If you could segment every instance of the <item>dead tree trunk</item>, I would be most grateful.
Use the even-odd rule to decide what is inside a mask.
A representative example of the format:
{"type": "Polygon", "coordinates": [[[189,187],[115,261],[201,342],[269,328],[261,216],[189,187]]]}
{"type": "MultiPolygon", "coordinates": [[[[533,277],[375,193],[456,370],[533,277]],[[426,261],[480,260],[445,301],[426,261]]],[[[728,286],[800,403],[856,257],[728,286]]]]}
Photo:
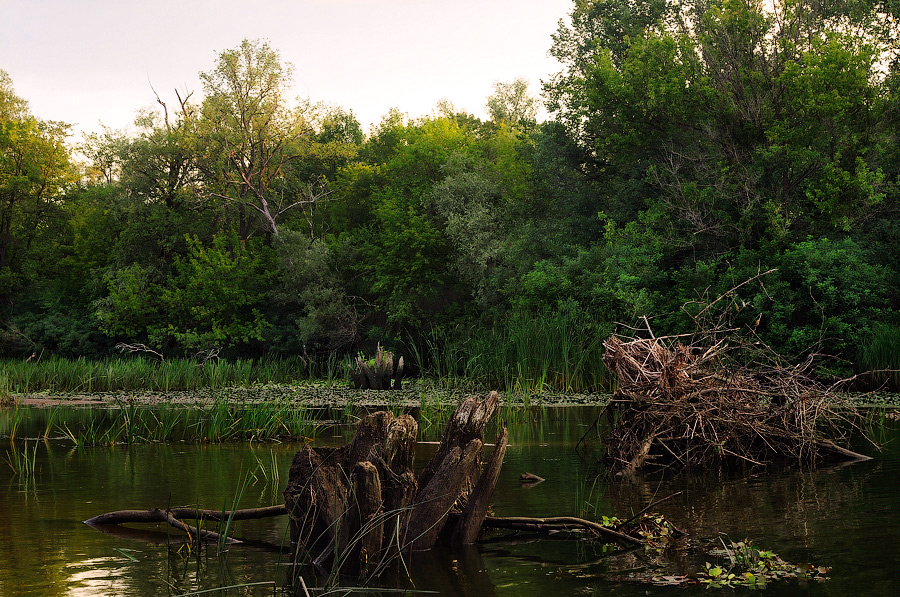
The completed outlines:
{"type": "Polygon", "coordinates": [[[350,375],[355,389],[369,389],[378,390],[401,389],[401,382],[404,375],[404,361],[402,355],[395,364],[392,352],[383,350],[379,343],[374,360],[366,361],[361,355],[356,358],[356,371],[351,368],[350,375]]]}
{"type": "Polygon", "coordinates": [[[343,572],[357,573],[373,566],[399,551],[431,549],[442,535],[450,513],[464,513],[454,527],[455,543],[472,543],[477,536],[505,454],[506,430],[502,431],[489,464],[481,475],[485,427],[499,404],[499,395],[492,391],[488,396],[467,398],[461,401],[447,425],[440,447],[417,482],[412,470],[418,424],[408,415],[396,418],[389,412],[377,412],[362,419],[350,445],[338,449],[304,448],[294,457],[285,494],[285,510],[289,513],[291,538],[297,560],[313,559],[319,565],[330,561],[343,572]]]}

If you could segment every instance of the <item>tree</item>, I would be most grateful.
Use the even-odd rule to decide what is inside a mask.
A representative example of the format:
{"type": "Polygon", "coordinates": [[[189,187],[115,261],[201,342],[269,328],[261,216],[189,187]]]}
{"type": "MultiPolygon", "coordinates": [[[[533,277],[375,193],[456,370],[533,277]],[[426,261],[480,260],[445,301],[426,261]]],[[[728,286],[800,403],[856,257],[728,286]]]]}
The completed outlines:
{"type": "Polygon", "coordinates": [[[26,101],[15,95],[8,74],[0,70],[0,290],[0,296],[11,301],[15,290],[21,287],[28,275],[29,257],[36,248],[35,244],[45,231],[48,223],[61,217],[60,200],[67,185],[74,181],[66,140],[69,126],[64,123],[40,120],[28,114],[26,101]]]}
{"type": "Polygon", "coordinates": [[[239,346],[262,340],[268,325],[263,312],[266,306],[266,291],[274,270],[271,252],[258,241],[243,242],[234,233],[221,233],[214,236],[208,246],[195,237],[186,237],[186,253],[175,257],[171,274],[164,278],[156,271],[138,264],[114,270],[107,276],[108,296],[96,302],[96,313],[104,332],[111,336],[149,343],[153,347],[159,349],[177,348],[183,351],[239,346]]]}
{"type": "Polygon", "coordinates": [[[519,78],[509,83],[497,82],[494,86],[494,94],[487,99],[487,107],[492,120],[497,123],[503,122],[526,129],[533,127],[536,122],[538,107],[538,101],[528,93],[529,82],[525,79],[519,78]]]}
{"type": "MultiPolygon", "coordinates": [[[[786,265],[813,247],[830,247],[846,238],[877,240],[896,210],[895,125],[889,116],[897,98],[891,86],[898,30],[879,2],[813,2],[806,0],[705,0],[674,2],[651,0],[578,1],[570,25],[559,27],[552,51],[565,68],[544,85],[550,111],[573,143],[568,164],[584,173],[596,187],[595,210],[607,224],[604,239],[606,286],[638,310],[675,314],[668,321],[675,324],[682,303],[733,283],[734,268],[786,265]]],[[[804,319],[798,310],[780,318],[780,327],[798,329],[794,337],[810,338],[818,329],[865,330],[857,315],[831,326],[827,309],[804,319]]],[[[801,274],[780,288],[776,303],[810,293],[801,274]]],[[[832,251],[839,258],[850,255],[865,272],[880,251],[832,251]]],[[[784,348],[788,342],[780,331],[760,329],[784,348]]],[[[835,352],[852,344],[846,338],[828,345],[835,352]]]]}
{"type": "Polygon", "coordinates": [[[201,173],[198,167],[198,147],[206,144],[198,136],[198,124],[197,109],[190,101],[191,93],[186,93],[184,98],[176,91],[178,107],[171,115],[168,106],[159,96],[155,97],[163,112],[145,111],[135,121],[139,131],[137,136],[122,143],[118,153],[122,170],[122,182],[130,191],[139,195],[147,202],[161,203],[170,209],[176,209],[188,202],[193,202],[202,194],[201,173]]]}
{"type": "Polygon", "coordinates": [[[244,40],[238,48],[221,52],[214,70],[201,74],[206,96],[202,106],[203,126],[202,135],[207,144],[199,160],[210,185],[210,194],[236,209],[240,237],[245,240],[258,228],[254,215],[261,219],[261,229],[274,236],[278,236],[278,221],[285,213],[298,206],[316,201],[322,197],[321,189],[313,187],[291,189],[295,193],[283,193],[282,183],[286,164],[297,157],[297,141],[313,132],[302,107],[291,108],[285,97],[292,75],[292,66],[281,62],[279,54],[266,43],[244,40]]]}

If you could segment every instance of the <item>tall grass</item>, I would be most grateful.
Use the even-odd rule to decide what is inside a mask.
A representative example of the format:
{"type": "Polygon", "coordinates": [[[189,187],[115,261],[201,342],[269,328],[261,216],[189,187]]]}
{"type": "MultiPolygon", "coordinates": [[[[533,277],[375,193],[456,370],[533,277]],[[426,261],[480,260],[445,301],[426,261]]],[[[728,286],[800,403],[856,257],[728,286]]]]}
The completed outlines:
{"type": "Polygon", "coordinates": [[[500,389],[511,394],[526,397],[549,392],[581,393],[607,391],[613,388],[614,379],[602,361],[602,343],[606,336],[600,326],[586,318],[584,313],[572,308],[561,308],[536,314],[515,313],[491,328],[477,327],[461,330],[433,330],[426,338],[421,349],[414,351],[420,369],[443,385],[477,385],[500,389]]]}
{"type": "Polygon", "coordinates": [[[37,452],[38,442],[35,442],[30,453],[27,439],[21,452],[11,441],[11,451],[6,451],[6,461],[12,470],[14,475],[23,478],[34,478],[36,473],[37,452]]]}
{"type": "Polygon", "coordinates": [[[900,325],[881,324],[875,328],[869,342],[860,349],[857,359],[857,368],[862,371],[875,371],[870,378],[871,387],[885,386],[885,389],[900,390],[900,325]]]}
{"type": "Polygon", "coordinates": [[[139,406],[129,402],[120,402],[116,408],[83,410],[83,421],[70,420],[60,424],[60,430],[78,447],[95,445],[130,444],[173,441],[219,443],[229,441],[250,441],[269,442],[281,440],[309,440],[315,437],[319,426],[314,415],[308,408],[287,399],[252,403],[236,403],[220,396],[207,405],[200,407],[186,407],[167,404],[156,407],[139,406]]]}
{"type": "Polygon", "coordinates": [[[0,393],[26,393],[46,391],[66,393],[87,393],[117,391],[172,391],[195,390],[203,388],[247,387],[257,384],[285,384],[303,381],[324,381],[332,383],[342,380],[346,369],[338,355],[330,354],[317,359],[310,357],[274,357],[262,359],[247,359],[210,361],[202,364],[186,359],[172,359],[164,362],[139,356],[113,358],[96,361],[51,357],[31,362],[7,360],[0,362],[0,393]]]}

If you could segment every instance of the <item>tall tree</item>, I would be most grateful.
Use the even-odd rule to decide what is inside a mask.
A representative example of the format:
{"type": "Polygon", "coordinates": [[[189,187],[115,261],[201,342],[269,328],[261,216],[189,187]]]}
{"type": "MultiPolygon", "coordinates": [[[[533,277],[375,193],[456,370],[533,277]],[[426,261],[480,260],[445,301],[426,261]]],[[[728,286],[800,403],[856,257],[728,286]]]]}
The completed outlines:
{"type": "MultiPolygon", "coordinates": [[[[892,160],[896,128],[888,116],[897,99],[886,73],[896,65],[898,27],[879,2],[790,0],[684,0],[599,0],[577,2],[570,25],[559,28],[552,51],[565,68],[545,85],[551,111],[578,150],[569,161],[597,183],[596,209],[605,221],[605,283],[634,305],[675,314],[682,303],[709,287],[729,283],[739,263],[787,267],[812,247],[842,247],[833,254],[852,255],[858,269],[879,258],[865,243],[834,244],[829,239],[859,238],[896,214],[896,168],[892,160]],[[819,240],[800,246],[808,237],[819,240]]],[[[775,309],[782,330],[804,325],[817,333],[838,334],[854,325],[834,326],[836,304],[827,302],[815,278],[822,270],[794,268],[795,275],[781,287],[781,295],[760,301],[756,307],[807,296],[811,318],[775,309]]],[[[889,292],[879,287],[874,298],[848,292],[860,302],[842,307],[855,313],[855,328],[864,332],[866,318],[876,317],[889,292]]],[[[833,341],[829,347],[839,351],[846,341],[833,341]]]]}
{"type": "Polygon", "coordinates": [[[66,144],[69,127],[64,123],[40,120],[29,114],[26,102],[15,94],[10,78],[4,71],[0,71],[0,289],[0,295],[11,301],[14,290],[22,283],[26,268],[26,259],[48,222],[61,214],[58,202],[66,186],[74,180],[66,144]]]}
{"type": "Polygon", "coordinates": [[[277,237],[279,221],[283,215],[295,207],[318,200],[322,190],[316,187],[294,188],[295,193],[284,193],[283,182],[285,164],[296,157],[297,141],[313,132],[303,106],[291,108],[285,96],[291,82],[293,67],[281,61],[279,53],[264,42],[244,40],[238,48],[221,52],[214,70],[201,74],[206,96],[202,106],[203,136],[207,143],[199,161],[210,183],[210,194],[236,209],[240,238],[247,239],[257,228],[257,217],[261,222],[260,229],[277,237]]]}
{"type": "Polygon", "coordinates": [[[523,78],[518,78],[509,83],[497,82],[494,86],[494,93],[487,99],[487,107],[492,120],[498,123],[503,122],[527,129],[533,127],[536,122],[539,104],[537,99],[529,94],[529,82],[523,78]]]}

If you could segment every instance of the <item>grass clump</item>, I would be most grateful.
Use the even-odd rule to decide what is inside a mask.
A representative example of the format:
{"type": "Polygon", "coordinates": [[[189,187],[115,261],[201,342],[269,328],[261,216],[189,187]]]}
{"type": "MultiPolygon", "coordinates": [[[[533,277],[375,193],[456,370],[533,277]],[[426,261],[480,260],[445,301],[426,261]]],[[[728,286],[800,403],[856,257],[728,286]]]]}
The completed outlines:
{"type": "Polygon", "coordinates": [[[857,359],[857,366],[858,370],[874,372],[868,378],[869,388],[878,388],[894,390],[900,390],[900,325],[881,324],[875,328],[869,342],[860,349],[857,359]]]}

